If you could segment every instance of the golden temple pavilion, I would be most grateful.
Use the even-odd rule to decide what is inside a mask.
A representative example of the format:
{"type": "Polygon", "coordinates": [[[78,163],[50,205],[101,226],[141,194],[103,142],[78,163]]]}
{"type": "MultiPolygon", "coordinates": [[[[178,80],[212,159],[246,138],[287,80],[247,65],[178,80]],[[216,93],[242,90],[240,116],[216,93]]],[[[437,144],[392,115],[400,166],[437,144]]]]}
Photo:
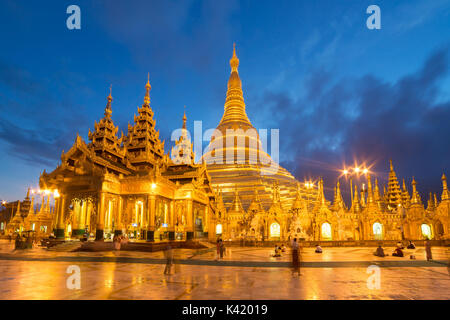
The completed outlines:
{"type": "Polygon", "coordinates": [[[300,183],[285,169],[278,165],[265,150],[260,134],[252,125],[246,113],[242,83],[238,72],[239,60],[234,47],[230,65],[231,69],[222,118],[212,136],[207,151],[201,158],[201,163],[195,163],[195,156],[186,126],[187,116],[183,115],[181,133],[170,153],[165,153],[164,141],[160,140],[150,102],[150,81],[146,83],[144,101],[126,135],[118,136],[118,128],[112,120],[112,95],[108,96],[103,118],[94,124],[94,130],[88,133],[88,144],[78,134],[72,147],[66,152],[62,152],[60,165],[49,174],[44,170],[39,179],[39,186],[44,191],[39,211],[33,206],[34,197],[28,193],[26,199],[16,205],[12,220],[1,221],[2,232],[18,232],[32,227],[39,230],[42,237],[53,230],[57,238],[78,237],[85,233],[95,234],[97,240],[108,238],[115,234],[126,234],[131,238],[150,241],[205,238],[212,240],[221,237],[226,240],[284,241],[295,238],[313,241],[450,239],[449,225],[450,199],[446,175],[442,175],[442,193],[430,194],[428,201],[423,201],[418,191],[418,183],[413,177],[409,191],[404,178],[401,188],[391,160],[389,168],[388,187],[381,192],[377,177],[364,173],[365,184],[359,187],[355,185],[349,206],[344,202],[339,179],[335,184],[333,201],[325,199],[323,178],[314,183],[300,183]],[[48,198],[54,194],[54,209],[50,208],[48,198]]]}

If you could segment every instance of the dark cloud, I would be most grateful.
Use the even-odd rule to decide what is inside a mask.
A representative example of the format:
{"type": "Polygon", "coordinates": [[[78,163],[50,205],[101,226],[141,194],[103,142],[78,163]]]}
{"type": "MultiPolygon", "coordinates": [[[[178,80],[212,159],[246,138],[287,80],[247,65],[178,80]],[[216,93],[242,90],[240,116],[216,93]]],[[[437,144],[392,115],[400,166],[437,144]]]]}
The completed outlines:
{"type": "Polygon", "coordinates": [[[230,15],[239,7],[236,1],[209,1],[201,2],[190,0],[177,1],[173,0],[159,1],[135,1],[131,4],[126,0],[115,0],[112,7],[107,0],[95,1],[94,7],[103,13],[98,15],[98,20],[112,38],[116,41],[125,45],[130,51],[137,62],[142,65],[152,64],[164,66],[166,75],[175,76],[180,76],[180,70],[176,66],[182,65],[194,69],[206,71],[212,68],[212,59],[226,48],[228,53],[230,51],[232,27],[230,15]],[[178,64],[172,62],[177,60],[178,64]]]}
{"type": "Polygon", "coordinates": [[[438,192],[440,196],[441,186],[440,178],[445,169],[449,175],[450,153],[450,101],[438,102],[440,81],[449,73],[448,47],[432,53],[419,70],[400,78],[394,83],[390,83],[371,75],[355,78],[335,79],[331,73],[324,70],[313,72],[304,85],[306,90],[305,96],[294,101],[286,92],[265,92],[262,98],[265,112],[275,118],[280,127],[280,143],[282,164],[292,171],[302,181],[304,177],[312,177],[323,176],[328,189],[328,196],[332,198],[332,190],[343,164],[352,165],[355,159],[360,163],[374,164],[373,170],[382,184],[387,182],[388,160],[392,158],[399,178],[406,178],[408,185],[414,175],[418,181],[420,189],[424,196],[428,191],[438,192]]]}
{"type": "MultiPolygon", "coordinates": [[[[80,106],[72,103],[68,95],[70,90],[52,93],[52,88],[45,79],[34,78],[23,68],[0,61],[0,89],[9,94],[1,94],[0,107],[0,139],[6,143],[6,149],[2,151],[29,164],[41,168],[43,164],[48,169],[52,169],[57,165],[62,150],[70,147],[81,128],[87,128],[87,120],[80,106]]],[[[67,78],[55,76],[51,80],[61,85],[67,78]]]]}

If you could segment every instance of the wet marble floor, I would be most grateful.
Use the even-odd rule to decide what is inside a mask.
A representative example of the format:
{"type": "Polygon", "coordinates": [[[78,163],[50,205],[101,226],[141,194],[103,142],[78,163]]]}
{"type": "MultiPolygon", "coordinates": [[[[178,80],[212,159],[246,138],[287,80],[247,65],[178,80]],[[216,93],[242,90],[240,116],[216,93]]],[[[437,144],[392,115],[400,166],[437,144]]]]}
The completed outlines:
{"type": "Polygon", "coordinates": [[[176,272],[169,276],[163,275],[164,267],[163,253],[117,252],[90,253],[86,252],[54,252],[39,248],[26,251],[13,251],[10,243],[0,241],[0,299],[182,299],[341,299],[450,299],[450,280],[448,266],[448,248],[433,248],[435,262],[426,262],[421,247],[414,252],[417,260],[393,257],[377,258],[372,255],[373,248],[326,248],[322,255],[315,254],[312,248],[303,249],[302,261],[310,264],[301,268],[301,276],[292,275],[288,262],[289,254],[277,259],[270,257],[271,248],[230,248],[223,261],[215,261],[215,250],[173,250],[179,262],[174,268],[176,272]],[[68,266],[78,265],[80,272],[80,289],[70,289],[67,284],[69,277],[68,266]],[[368,274],[368,265],[379,265],[379,282],[372,282],[374,274],[368,274]],[[260,262],[273,263],[270,267],[259,267],[260,262]],[[238,266],[222,264],[231,262],[242,263],[238,266]]]}

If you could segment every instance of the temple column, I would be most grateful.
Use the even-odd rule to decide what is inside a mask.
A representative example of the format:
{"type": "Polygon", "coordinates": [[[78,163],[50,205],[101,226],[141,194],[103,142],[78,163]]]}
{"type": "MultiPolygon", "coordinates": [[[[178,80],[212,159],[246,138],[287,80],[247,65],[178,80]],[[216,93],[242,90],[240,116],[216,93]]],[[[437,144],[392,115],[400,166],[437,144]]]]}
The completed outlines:
{"type": "Polygon", "coordinates": [[[193,213],[194,215],[193,206],[193,201],[192,199],[188,199],[187,201],[187,205],[186,224],[187,225],[186,232],[186,240],[192,240],[194,237],[194,228],[195,230],[194,224],[194,220],[193,213]]]}
{"type": "Polygon", "coordinates": [[[123,223],[122,219],[123,215],[123,200],[121,196],[119,196],[118,202],[118,206],[117,211],[118,209],[117,216],[117,222],[116,224],[117,226],[114,232],[115,235],[121,235],[122,233],[123,227],[123,223]]]}
{"type": "Polygon", "coordinates": [[[147,210],[147,231],[146,240],[149,242],[154,242],[155,222],[156,201],[156,196],[154,195],[150,195],[148,196],[147,205],[148,203],[147,210]]]}
{"type": "Polygon", "coordinates": [[[86,220],[85,218],[86,224],[86,226],[90,232],[91,229],[91,223],[90,218],[92,211],[92,204],[91,200],[88,200],[86,206],[86,220]]]}
{"type": "Polygon", "coordinates": [[[170,201],[169,210],[169,220],[168,222],[169,226],[168,230],[169,234],[169,240],[175,240],[175,229],[174,224],[175,226],[174,219],[174,201],[170,201]]]}
{"type": "Polygon", "coordinates": [[[58,202],[57,213],[57,217],[55,235],[57,239],[64,239],[65,237],[65,226],[64,221],[65,207],[66,197],[65,195],[61,195],[58,202]]]}
{"type": "Polygon", "coordinates": [[[97,207],[98,209],[97,213],[96,230],[96,236],[95,240],[98,241],[103,241],[104,237],[104,230],[105,210],[105,193],[100,191],[99,195],[99,199],[97,207]]]}
{"type": "MultiPolygon", "coordinates": [[[[209,218],[208,214],[209,214],[208,208],[209,210],[208,206],[205,206],[204,211],[204,221],[205,219],[204,226],[204,230],[206,226],[206,232],[205,230],[204,233],[205,237],[208,238],[208,235],[210,231],[209,222],[209,218]]],[[[215,232],[215,227],[214,229],[214,234],[215,232]]],[[[211,232],[213,232],[212,229],[211,232]]]]}

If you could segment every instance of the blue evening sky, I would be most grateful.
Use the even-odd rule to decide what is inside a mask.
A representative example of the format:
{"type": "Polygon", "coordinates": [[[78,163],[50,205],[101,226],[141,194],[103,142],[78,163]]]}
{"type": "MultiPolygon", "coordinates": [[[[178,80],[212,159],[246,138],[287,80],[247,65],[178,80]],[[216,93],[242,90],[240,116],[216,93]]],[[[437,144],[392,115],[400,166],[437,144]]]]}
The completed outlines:
{"type": "Polygon", "coordinates": [[[58,163],[61,151],[69,149],[78,133],[87,141],[87,132],[102,115],[111,83],[113,99],[113,119],[125,133],[143,99],[148,71],[152,87],[151,104],[162,139],[166,139],[166,152],[170,150],[170,132],[180,127],[185,104],[188,118],[188,128],[193,128],[193,120],[202,120],[204,129],[216,127],[222,115],[233,42],[236,42],[247,112],[255,128],[280,128],[280,162],[300,179],[323,176],[328,195],[336,181],[339,169],[345,164],[368,162],[382,183],[386,182],[389,158],[393,159],[398,176],[410,183],[413,174],[423,195],[430,191],[441,193],[441,173],[450,174],[450,88],[449,65],[450,0],[368,1],[335,0],[331,1],[200,1],[188,0],[140,1],[106,0],[84,1],[23,1],[3,0],[0,4],[0,165],[1,177],[0,198],[10,201],[23,198],[28,186],[36,187],[42,170],[52,171],[58,163]],[[366,26],[366,7],[376,3],[381,9],[381,30],[369,30],[366,26]],[[66,9],[71,3],[81,7],[81,30],[68,30],[66,9]]]}

